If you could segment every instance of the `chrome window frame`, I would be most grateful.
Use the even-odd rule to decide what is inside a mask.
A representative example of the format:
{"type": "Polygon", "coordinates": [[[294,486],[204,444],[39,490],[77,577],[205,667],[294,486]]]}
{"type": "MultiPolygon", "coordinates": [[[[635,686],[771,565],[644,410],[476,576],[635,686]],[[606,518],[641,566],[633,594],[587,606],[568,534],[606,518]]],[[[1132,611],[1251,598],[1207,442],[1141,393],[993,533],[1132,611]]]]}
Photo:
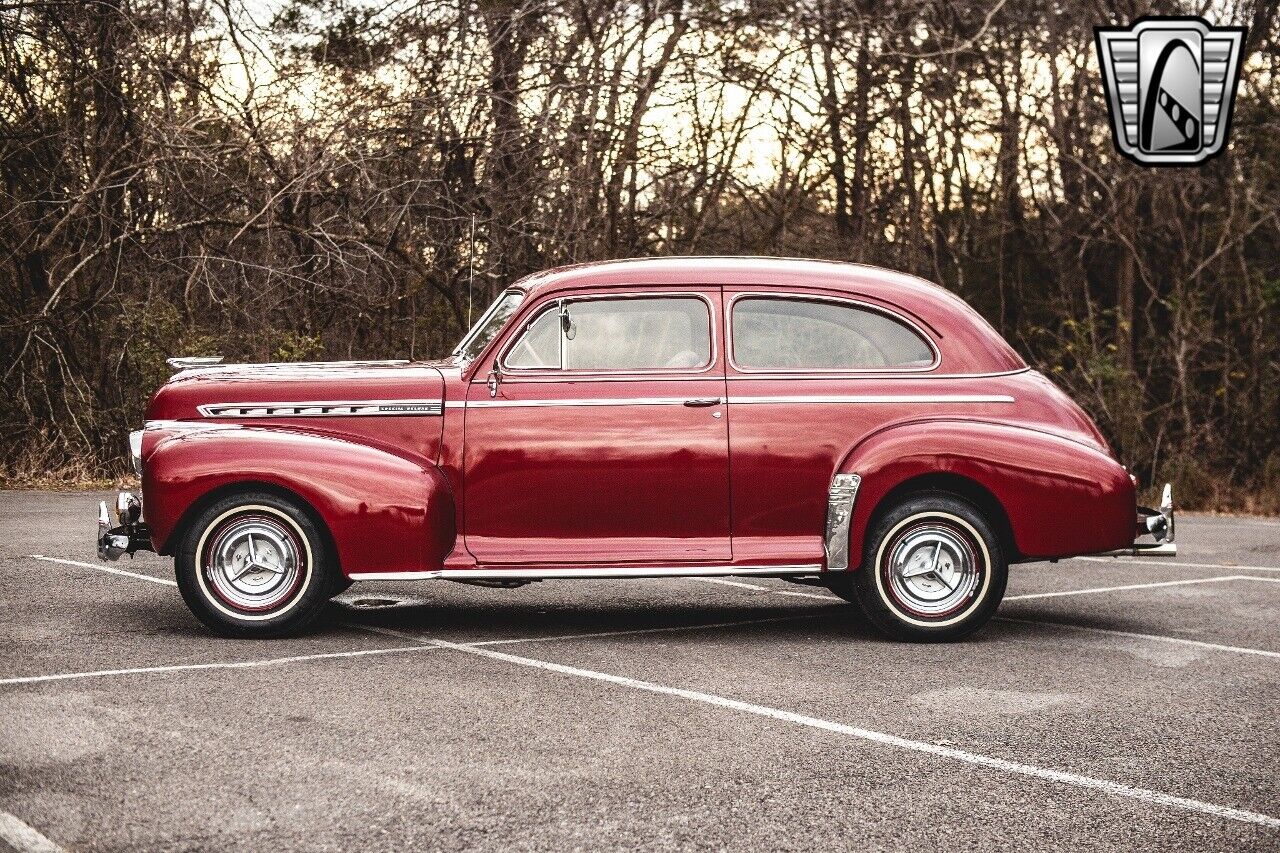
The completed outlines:
{"type": "Polygon", "coordinates": [[[726,331],[726,349],[728,353],[728,363],[737,373],[750,375],[754,377],[774,375],[793,376],[799,375],[844,376],[927,374],[941,367],[941,351],[933,339],[920,324],[898,312],[880,305],[853,298],[831,295],[796,292],[762,291],[735,292],[724,303],[726,331]],[[932,364],[919,367],[895,367],[891,366],[860,368],[759,368],[745,367],[737,363],[733,335],[733,311],[737,301],[745,298],[834,303],[862,309],[885,316],[904,325],[924,341],[933,354],[932,364]]]}
{"type": "MultiPolygon", "coordinates": [[[[503,301],[508,295],[517,294],[521,296],[521,304],[516,307],[517,312],[528,295],[524,290],[514,287],[509,287],[502,291],[473,325],[455,347],[449,356],[462,364],[469,364],[484,353],[483,349],[472,359],[463,359],[462,354],[470,343],[487,324],[503,301]]],[[[493,343],[492,339],[484,348],[493,343]]],[[[494,338],[499,337],[496,333],[494,338]]]]}
{"type": "Polygon", "coordinates": [[[595,293],[554,297],[533,308],[528,322],[522,322],[519,329],[502,346],[494,362],[503,375],[504,380],[529,379],[536,382],[541,376],[553,381],[560,377],[587,378],[598,377],[602,379],[633,378],[643,379],[668,376],[693,377],[713,372],[719,360],[717,313],[715,304],[706,293],[694,290],[684,291],[638,291],[595,293]],[[700,300],[707,308],[709,343],[709,359],[706,365],[694,368],[644,368],[580,369],[564,367],[564,336],[561,332],[561,366],[554,368],[530,368],[508,367],[506,358],[533,323],[549,310],[561,310],[570,303],[608,299],[640,299],[683,298],[700,300]]]}

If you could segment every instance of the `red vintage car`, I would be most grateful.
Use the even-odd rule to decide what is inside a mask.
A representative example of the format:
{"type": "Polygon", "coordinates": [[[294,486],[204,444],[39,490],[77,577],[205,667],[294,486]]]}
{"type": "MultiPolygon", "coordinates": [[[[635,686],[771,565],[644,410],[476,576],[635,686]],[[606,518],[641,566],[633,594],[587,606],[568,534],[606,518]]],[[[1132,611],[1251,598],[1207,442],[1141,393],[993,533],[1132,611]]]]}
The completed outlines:
{"type": "Polygon", "coordinates": [[[219,634],[267,637],[299,630],[352,581],[440,579],[510,587],[548,578],[766,576],[822,586],[858,605],[874,625],[891,636],[911,640],[958,639],[986,623],[1002,600],[1009,564],[1101,553],[1175,553],[1170,492],[1158,510],[1135,508],[1135,483],[1084,411],[1018,354],[961,298],[919,278],[878,268],[829,262],[755,258],[668,258],[579,265],[532,275],[504,291],[445,361],[227,365],[175,358],[176,375],[156,393],[131,444],[143,495],[120,494],[113,527],[106,505],[99,506],[99,553],[108,560],[144,548],[174,557],[179,588],[194,614],[219,634]]]}

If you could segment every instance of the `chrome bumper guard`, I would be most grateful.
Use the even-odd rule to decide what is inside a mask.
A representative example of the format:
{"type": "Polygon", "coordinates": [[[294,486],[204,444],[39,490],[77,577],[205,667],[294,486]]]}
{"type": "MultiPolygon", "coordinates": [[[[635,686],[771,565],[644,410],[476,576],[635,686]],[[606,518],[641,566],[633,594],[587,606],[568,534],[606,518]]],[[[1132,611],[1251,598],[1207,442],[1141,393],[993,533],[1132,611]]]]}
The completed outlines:
{"type": "Polygon", "coordinates": [[[98,517],[97,549],[100,559],[114,561],[124,554],[132,555],[139,550],[153,550],[148,527],[141,519],[142,505],[138,497],[129,492],[121,492],[117,494],[115,515],[119,525],[111,527],[111,515],[105,501],[99,501],[98,517]]]}
{"type": "Polygon", "coordinates": [[[1165,484],[1160,506],[1157,510],[1139,506],[1135,532],[1135,541],[1132,546],[1100,553],[1096,556],[1175,557],[1178,553],[1175,541],[1175,516],[1171,484],[1165,484]],[[1148,534],[1154,541],[1149,542],[1137,541],[1148,534]]]}

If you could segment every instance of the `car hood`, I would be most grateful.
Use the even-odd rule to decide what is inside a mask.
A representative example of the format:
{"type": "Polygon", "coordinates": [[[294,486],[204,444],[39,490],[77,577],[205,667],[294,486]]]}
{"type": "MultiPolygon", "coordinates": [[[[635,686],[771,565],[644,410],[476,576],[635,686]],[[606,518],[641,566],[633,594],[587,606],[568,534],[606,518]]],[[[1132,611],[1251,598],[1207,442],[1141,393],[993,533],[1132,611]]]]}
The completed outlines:
{"type": "Polygon", "coordinates": [[[148,421],[214,418],[218,420],[269,419],[275,415],[296,418],[312,415],[404,414],[440,406],[444,393],[442,372],[436,364],[400,362],[335,362],[302,364],[244,364],[222,365],[180,371],[158,390],[147,406],[148,421]]]}

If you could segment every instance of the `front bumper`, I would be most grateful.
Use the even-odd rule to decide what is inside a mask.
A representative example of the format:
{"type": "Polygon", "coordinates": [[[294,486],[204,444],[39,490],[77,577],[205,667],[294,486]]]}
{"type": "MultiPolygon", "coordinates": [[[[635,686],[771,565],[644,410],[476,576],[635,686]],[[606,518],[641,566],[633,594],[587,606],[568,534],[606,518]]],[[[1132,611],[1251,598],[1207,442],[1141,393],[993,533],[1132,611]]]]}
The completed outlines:
{"type": "Polygon", "coordinates": [[[114,528],[111,523],[112,517],[105,501],[99,501],[97,524],[97,551],[101,559],[114,561],[124,554],[132,555],[139,550],[153,550],[148,527],[142,519],[142,507],[140,499],[128,491],[117,494],[115,516],[118,523],[114,528]]]}
{"type": "Polygon", "coordinates": [[[1165,484],[1159,509],[1138,506],[1135,530],[1135,541],[1131,546],[1100,553],[1099,556],[1171,557],[1177,556],[1177,547],[1175,541],[1175,516],[1171,484],[1165,484]],[[1149,536],[1152,541],[1142,541],[1149,536]]]}

